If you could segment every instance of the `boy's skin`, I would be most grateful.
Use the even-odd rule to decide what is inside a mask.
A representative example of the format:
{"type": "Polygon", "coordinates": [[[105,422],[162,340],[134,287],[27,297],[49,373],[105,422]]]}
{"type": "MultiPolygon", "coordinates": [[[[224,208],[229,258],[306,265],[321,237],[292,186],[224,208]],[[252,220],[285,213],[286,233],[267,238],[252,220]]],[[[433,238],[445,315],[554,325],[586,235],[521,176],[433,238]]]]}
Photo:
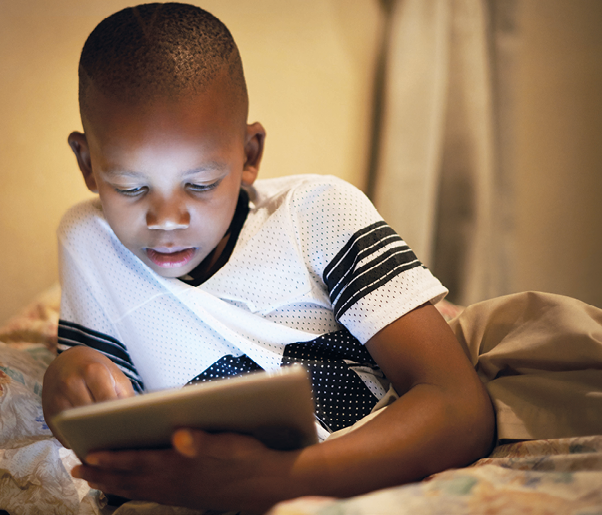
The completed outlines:
{"type": "MultiPolygon", "coordinates": [[[[300,450],[286,452],[270,450],[252,438],[234,434],[209,434],[188,428],[174,432],[172,450],[97,452],[90,454],[83,465],[73,469],[73,475],[110,494],[196,508],[262,512],[279,501],[305,495],[350,496],[416,480],[445,469],[465,465],[486,454],[494,442],[494,417],[490,399],[450,328],[430,303],[413,310],[379,332],[365,346],[401,397],[369,422],[341,437],[300,450]]],[[[241,184],[251,186],[257,177],[266,133],[260,124],[246,124],[246,106],[234,102],[227,78],[222,73],[203,92],[182,97],[178,100],[159,98],[133,105],[116,102],[96,92],[89,97],[94,115],[84,119],[85,134],[73,133],[68,137],[89,190],[98,192],[106,219],[122,243],[162,277],[182,277],[207,257],[206,278],[225,244],[241,184]]],[[[44,380],[43,404],[46,421],[68,407],[134,395],[130,382],[111,361],[90,348],[79,346],[62,353],[49,367],[44,380]]]]}

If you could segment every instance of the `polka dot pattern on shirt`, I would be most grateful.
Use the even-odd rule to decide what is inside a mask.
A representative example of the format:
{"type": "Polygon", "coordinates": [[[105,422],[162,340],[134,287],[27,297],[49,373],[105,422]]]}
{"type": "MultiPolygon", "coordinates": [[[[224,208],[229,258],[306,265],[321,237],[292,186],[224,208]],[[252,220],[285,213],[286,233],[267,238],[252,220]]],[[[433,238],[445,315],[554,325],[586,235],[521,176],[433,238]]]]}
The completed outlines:
{"type": "Polygon", "coordinates": [[[376,364],[364,347],[345,328],[322,336],[310,342],[290,344],[286,345],[283,356],[283,365],[301,364],[310,372],[317,419],[330,431],[335,431],[351,425],[370,413],[378,400],[360,377],[353,371],[352,367],[359,365],[377,368],[376,364]]]}
{"type": "Polygon", "coordinates": [[[210,381],[243,375],[249,373],[263,370],[261,367],[246,355],[236,357],[231,355],[228,355],[221,358],[200,374],[187,383],[192,384],[200,382],[210,381]]]}

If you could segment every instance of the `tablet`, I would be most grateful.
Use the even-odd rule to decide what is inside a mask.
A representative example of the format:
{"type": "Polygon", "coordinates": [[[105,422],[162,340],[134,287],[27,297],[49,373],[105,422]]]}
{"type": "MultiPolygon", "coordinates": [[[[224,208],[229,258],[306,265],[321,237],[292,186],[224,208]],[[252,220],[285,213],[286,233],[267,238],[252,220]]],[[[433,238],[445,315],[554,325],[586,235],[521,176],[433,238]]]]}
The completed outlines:
{"type": "Polygon", "coordinates": [[[317,435],[309,375],[301,365],[282,368],[275,372],[256,372],[239,377],[195,384],[178,389],[171,389],[69,409],[62,412],[53,419],[53,424],[61,437],[81,460],[92,450],[170,448],[172,432],[179,427],[197,428],[210,432],[235,432],[255,437],[271,448],[285,450],[300,448],[317,442],[317,435]]]}

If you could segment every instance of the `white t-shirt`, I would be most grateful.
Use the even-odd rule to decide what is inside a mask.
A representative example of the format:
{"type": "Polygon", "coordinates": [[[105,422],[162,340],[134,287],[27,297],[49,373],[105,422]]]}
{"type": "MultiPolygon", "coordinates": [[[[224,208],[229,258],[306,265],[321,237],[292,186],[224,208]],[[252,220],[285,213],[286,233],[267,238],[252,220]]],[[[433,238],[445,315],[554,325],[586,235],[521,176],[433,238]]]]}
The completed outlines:
{"type": "MultiPolygon", "coordinates": [[[[318,418],[330,430],[342,429],[366,415],[384,394],[388,383],[362,344],[387,325],[421,304],[438,301],[448,292],[416,258],[404,241],[389,228],[363,193],[347,183],[332,176],[304,175],[257,181],[248,192],[248,212],[228,261],[207,281],[195,287],[179,279],[164,278],[156,274],[121,244],[104,218],[98,199],[74,205],[64,217],[58,230],[62,292],[59,345],[62,349],[82,343],[101,351],[117,363],[139,389],[155,390],[262,369],[270,371],[291,363],[303,363],[311,373],[318,418]]],[[[247,204],[247,196],[242,194],[240,202],[247,204]]]]}

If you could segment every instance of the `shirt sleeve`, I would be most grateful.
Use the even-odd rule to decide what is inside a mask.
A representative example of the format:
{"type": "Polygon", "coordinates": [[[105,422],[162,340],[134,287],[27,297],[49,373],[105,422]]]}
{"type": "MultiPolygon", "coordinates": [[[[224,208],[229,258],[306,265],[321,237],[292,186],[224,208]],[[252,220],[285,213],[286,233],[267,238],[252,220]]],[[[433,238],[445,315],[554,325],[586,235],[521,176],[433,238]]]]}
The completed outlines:
{"type": "Polygon", "coordinates": [[[311,185],[298,188],[292,201],[293,211],[297,213],[297,237],[308,268],[315,277],[319,276],[330,298],[336,320],[343,325],[361,342],[365,343],[380,330],[411,310],[428,302],[439,302],[448,291],[419,260],[409,246],[382,218],[367,197],[355,187],[335,177],[324,177],[311,185]]]}
{"type": "MultiPolygon", "coordinates": [[[[78,345],[85,345],[98,351],[115,363],[131,382],[136,391],[141,392],[145,387],[132,361],[125,345],[120,341],[118,333],[99,301],[93,293],[94,289],[82,271],[82,260],[72,254],[69,249],[78,247],[76,239],[77,231],[69,231],[69,224],[63,223],[59,231],[59,266],[61,285],[61,302],[58,335],[58,349],[59,353],[78,345]]],[[[67,217],[73,217],[73,213],[68,213],[67,217]]]]}

